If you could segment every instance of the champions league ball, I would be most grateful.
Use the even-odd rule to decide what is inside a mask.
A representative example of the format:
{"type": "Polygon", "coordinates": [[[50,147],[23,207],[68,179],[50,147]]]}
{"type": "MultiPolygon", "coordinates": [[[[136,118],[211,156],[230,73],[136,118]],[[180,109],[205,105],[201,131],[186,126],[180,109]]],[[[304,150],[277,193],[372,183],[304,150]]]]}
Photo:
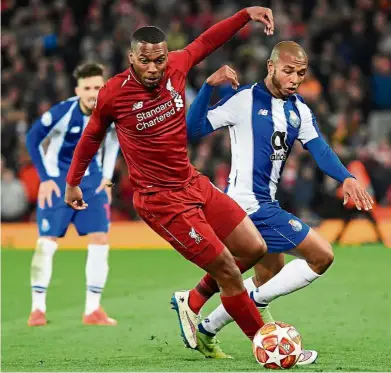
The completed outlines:
{"type": "Polygon", "coordinates": [[[265,324],[256,334],[253,340],[253,353],[258,363],[264,367],[270,369],[288,369],[293,367],[297,362],[302,352],[302,344],[301,337],[297,330],[291,325],[278,321],[265,324]]]}

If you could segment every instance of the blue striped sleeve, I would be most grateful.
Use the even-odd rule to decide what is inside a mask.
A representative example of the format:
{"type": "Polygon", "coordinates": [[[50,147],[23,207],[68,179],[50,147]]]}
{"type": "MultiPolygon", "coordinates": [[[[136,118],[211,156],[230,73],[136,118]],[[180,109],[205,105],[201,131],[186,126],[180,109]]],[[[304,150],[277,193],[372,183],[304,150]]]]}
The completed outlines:
{"type": "Polygon", "coordinates": [[[67,101],[62,103],[61,103],[54,106],[48,111],[43,114],[40,118],[35,121],[26,136],[26,146],[32,161],[38,172],[41,182],[49,180],[51,178],[47,172],[44,159],[44,151],[42,145],[43,140],[47,137],[62,117],[67,111],[71,103],[67,101]]]}
{"type": "Polygon", "coordinates": [[[350,177],[354,177],[346,168],[335,153],[330,147],[324,139],[322,135],[319,134],[319,136],[311,140],[306,143],[306,147],[311,154],[320,169],[326,174],[332,178],[342,183],[345,179],[350,177]]]}
{"type": "Polygon", "coordinates": [[[193,102],[188,111],[186,119],[188,140],[191,142],[201,138],[214,131],[213,127],[207,118],[209,104],[213,90],[213,86],[206,83],[204,83],[193,102]]]}

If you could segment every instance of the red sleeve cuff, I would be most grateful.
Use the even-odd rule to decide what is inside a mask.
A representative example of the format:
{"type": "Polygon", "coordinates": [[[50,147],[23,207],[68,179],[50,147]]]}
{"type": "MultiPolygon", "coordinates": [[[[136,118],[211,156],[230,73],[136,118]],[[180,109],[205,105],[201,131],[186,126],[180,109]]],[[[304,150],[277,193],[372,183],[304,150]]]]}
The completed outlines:
{"type": "Polygon", "coordinates": [[[241,10],[238,12],[238,16],[239,14],[243,19],[243,20],[248,22],[249,20],[250,22],[251,18],[248,12],[247,13],[247,8],[245,8],[241,10]]]}

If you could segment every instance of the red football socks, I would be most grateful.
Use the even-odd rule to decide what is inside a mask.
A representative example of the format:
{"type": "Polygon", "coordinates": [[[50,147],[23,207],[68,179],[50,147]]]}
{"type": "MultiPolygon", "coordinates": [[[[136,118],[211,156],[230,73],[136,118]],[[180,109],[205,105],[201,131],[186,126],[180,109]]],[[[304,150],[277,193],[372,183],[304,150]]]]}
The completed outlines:
{"type": "MultiPolygon", "coordinates": [[[[219,292],[219,288],[217,283],[211,275],[207,273],[201,280],[197,286],[194,289],[190,291],[189,298],[189,306],[192,311],[198,314],[200,310],[209,298],[211,298],[215,293],[219,292]]],[[[244,267],[241,262],[240,263],[236,258],[235,261],[241,272],[242,273],[246,272],[247,268],[244,267]]]]}
{"type": "Polygon", "coordinates": [[[206,301],[216,293],[220,291],[216,281],[214,280],[212,276],[207,273],[201,280],[198,285],[194,289],[190,291],[189,298],[189,306],[192,311],[198,314],[203,305],[207,302],[206,301]]]}
{"type": "Polygon", "coordinates": [[[221,296],[222,303],[224,306],[227,312],[234,320],[239,326],[249,339],[252,341],[254,337],[257,332],[264,324],[259,312],[254,303],[251,299],[246,291],[234,296],[221,296]]]}

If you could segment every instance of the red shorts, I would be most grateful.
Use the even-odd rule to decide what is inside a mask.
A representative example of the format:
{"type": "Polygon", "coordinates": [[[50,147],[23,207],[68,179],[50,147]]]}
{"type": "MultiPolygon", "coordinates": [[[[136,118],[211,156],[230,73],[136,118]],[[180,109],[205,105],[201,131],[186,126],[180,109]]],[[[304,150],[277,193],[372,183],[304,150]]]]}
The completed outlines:
{"type": "Polygon", "coordinates": [[[223,251],[224,246],[222,242],[239,224],[247,215],[235,201],[215,187],[206,176],[196,175],[187,186],[180,189],[149,193],[141,192],[134,192],[134,205],[140,217],[157,233],[172,245],[178,252],[201,268],[214,259],[223,251]]]}

